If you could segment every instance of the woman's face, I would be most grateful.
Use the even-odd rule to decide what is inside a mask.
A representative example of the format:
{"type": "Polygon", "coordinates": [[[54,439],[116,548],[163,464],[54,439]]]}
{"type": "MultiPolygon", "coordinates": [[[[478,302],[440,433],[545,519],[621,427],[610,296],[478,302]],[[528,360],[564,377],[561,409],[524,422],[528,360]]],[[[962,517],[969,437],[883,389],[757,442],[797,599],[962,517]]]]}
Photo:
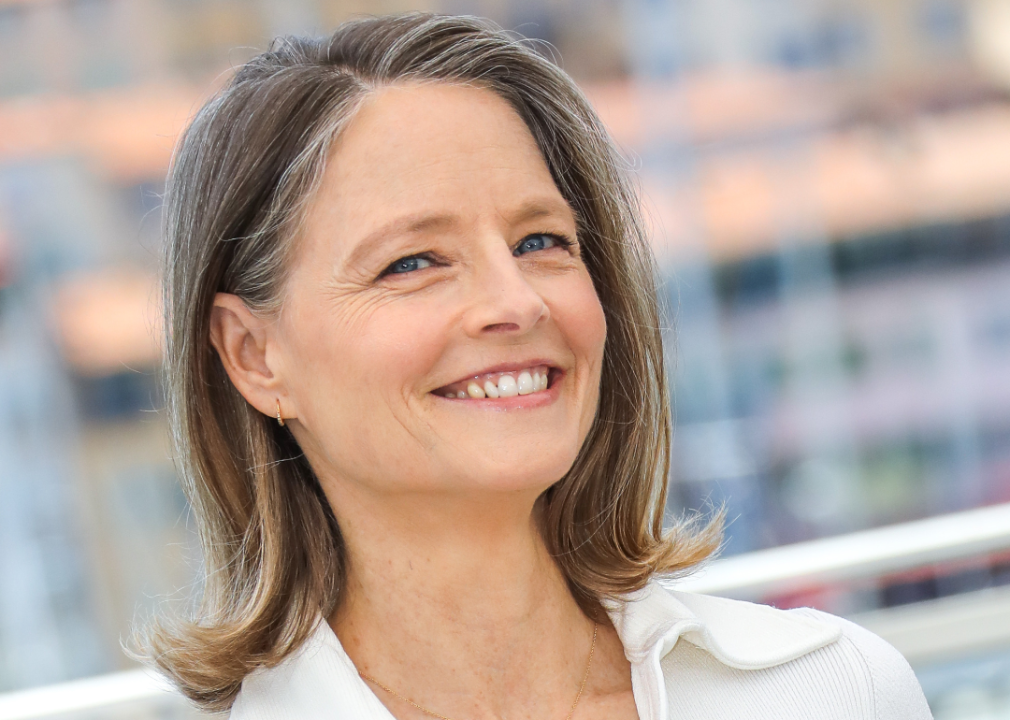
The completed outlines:
{"type": "Polygon", "coordinates": [[[557,189],[528,129],[506,102],[488,90],[440,83],[389,87],[370,95],[341,135],[308,211],[267,353],[292,430],[324,484],[347,484],[382,492],[541,491],[568,472],[589,429],[596,410],[606,329],[603,312],[578,246],[574,214],[557,189]]]}

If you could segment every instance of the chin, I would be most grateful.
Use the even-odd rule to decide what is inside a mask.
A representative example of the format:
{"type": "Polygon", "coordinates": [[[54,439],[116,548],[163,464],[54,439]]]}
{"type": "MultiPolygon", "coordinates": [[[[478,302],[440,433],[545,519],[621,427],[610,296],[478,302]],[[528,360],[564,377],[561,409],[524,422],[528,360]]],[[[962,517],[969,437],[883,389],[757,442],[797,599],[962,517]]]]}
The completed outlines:
{"type": "Polygon", "coordinates": [[[494,492],[513,493],[529,493],[535,497],[562,478],[572,466],[576,455],[548,458],[542,456],[535,458],[513,458],[503,462],[493,462],[489,459],[477,464],[473,464],[461,469],[463,482],[468,486],[494,492]]]}

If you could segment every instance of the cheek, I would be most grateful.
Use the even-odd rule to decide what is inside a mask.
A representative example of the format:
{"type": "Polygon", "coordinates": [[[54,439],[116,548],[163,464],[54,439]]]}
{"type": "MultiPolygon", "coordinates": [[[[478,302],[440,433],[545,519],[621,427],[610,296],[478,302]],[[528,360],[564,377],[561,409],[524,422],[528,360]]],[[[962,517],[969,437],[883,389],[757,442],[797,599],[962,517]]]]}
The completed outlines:
{"type": "Polygon", "coordinates": [[[579,275],[578,282],[571,283],[551,306],[555,321],[567,340],[574,353],[582,359],[589,361],[591,370],[599,377],[607,331],[605,314],[590,277],[584,272],[579,275]]]}
{"type": "Polygon", "coordinates": [[[325,313],[313,313],[293,334],[300,338],[296,369],[301,375],[297,383],[313,404],[346,409],[350,404],[366,412],[387,408],[390,400],[411,392],[417,379],[424,377],[444,351],[444,332],[436,320],[444,314],[439,309],[419,303],[377,303],[372,307],[359,309],[344,307],[325,313]]]}
{"type": "Polygon", "coordinates": [[[286,370],[306,435],[304,447],[317,468],[328,467],[335,475],[362,478],[377,475],[400,477],[418,471],[419,450],[429,443],[416,423],[410,423],[411,405],[419,392],[430,389],[417,386],[444,353],[445,326],[435,321],[447,313],[434,306],[400,301],[359,308],[342,307],[325,309],[324,301],[291,322],[288,334],[294,345],[286,370]]]}
{"type": "Polygon", "coordinates": [[[607,330],[605,314],[588,273],[584,273],[579,282],[567,287],[567,292],[559,296],[560,302],[551,306],[555,321],[565,338],[577,361],[576,383],[581,388],[579,408],[578,431],[580,445],[588,434],[596,415],[599,399],[599,392],[607,330]]]}

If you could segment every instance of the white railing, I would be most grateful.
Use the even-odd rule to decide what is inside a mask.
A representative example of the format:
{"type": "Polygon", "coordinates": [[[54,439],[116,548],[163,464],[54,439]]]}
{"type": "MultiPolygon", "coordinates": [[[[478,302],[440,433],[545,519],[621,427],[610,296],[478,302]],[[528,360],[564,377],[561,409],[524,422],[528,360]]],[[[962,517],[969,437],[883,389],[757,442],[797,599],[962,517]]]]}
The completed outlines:
{"type": "MultiPolygon", "coordinates": [[[[714,561],[696,575],[673,583],[675,589],[737,597],[749,597],[792,592],[822,585],[874,577],[953,560],[975,557],[1010,549],[1010,503],[746,554],[714,561]]],[[[0,720],[107,720],[111,718],[139,718],[184,719],[198,716],[179,695],[168,689],[164,682],[146,671],[136,670],[46,687],[0,695],[0,720]]],[[[950,599],[879,611],[866,616],[868,626],[902,648],[902,638],[921,643],[921,629],[936,620],[929,615],[933,607],[952,627],[984,617],[990,630],[996,626],[1010,628],[1006,591],[984,591],[992,594],[950,599]]],[[[961,632],[944,633],[944,652],[964,651],[965,645],[950,644],[961,632]]],[[[911,652],[933,658],[937,647],[910,647],[911,652]]],[[[981,637],[991,640],[994,633],[983,631],[981,637]]]]}
{"type": "Polygon", "coordinates": [[[180,695],[171,689],[164,680],[145,670],[133,670],[0,695],[0,720],[82,720],[120,718],[134,720],[150,717],[179,719],[197,716],[180,695]]]}
{"type": "Polygon", "coordinates": [[[901,652],[913,666],[947,663],[969,657],[1007,651],[1010,647],[1010,586],[1007,585],[861,613],[850,619],[882,637],[901,652]]]}
{"type": "Polygon", "coordinates": [[[973,557],[1010,549],[1010,503],[885,527],[753,552],[717,560],[690,577],[673,583],[675,589],[734,597],[752,597],[795,592],[817,586],[879,576],[948,561],[973,557]]]}

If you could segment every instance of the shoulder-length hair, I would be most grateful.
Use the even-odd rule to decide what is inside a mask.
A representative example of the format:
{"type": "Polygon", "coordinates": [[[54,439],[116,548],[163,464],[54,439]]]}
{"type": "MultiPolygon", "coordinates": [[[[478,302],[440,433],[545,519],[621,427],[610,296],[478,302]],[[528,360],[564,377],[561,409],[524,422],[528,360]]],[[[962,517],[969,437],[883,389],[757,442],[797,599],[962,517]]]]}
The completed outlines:
{"type": "Polygon", "coordinates": [[[596,419],[572,468],[539,498],[542,536],[581,607],[594,614],[601,602],[641,588],[652,575],[681,573],[710,555],[719,542],[719,527],[663,526],[670,457],[671,420],[652,256],[625,166],[598,117],[570,78],[531,46],[488,22],[472,18],[415,14],[353,20],[325,39],[283,38],[240,68],[228,86],[198,112],[177,146],[167,185],[165,295],[168,410],[179,471],[198,524],[204,553],[205,583],[195,619],[159,622],[147,635],[147,652],[190,698],[207,709],[227,709],[249,671],[276,664],[308,638],[320,616],[328,616],[340,604],[346,560],[340,529],[312,470],[289,431],[252,408],[231,384],[209,339],[211,309],[216,292],[236,293],[254,312],[275,313],[300,214],[319,181],[332,144],[366,95],[381,86],[416,80],[475,85],[505,98],[529,128],[558,188],[575,213],[583,256],[603,307],[608,329],[596,419]]]}

